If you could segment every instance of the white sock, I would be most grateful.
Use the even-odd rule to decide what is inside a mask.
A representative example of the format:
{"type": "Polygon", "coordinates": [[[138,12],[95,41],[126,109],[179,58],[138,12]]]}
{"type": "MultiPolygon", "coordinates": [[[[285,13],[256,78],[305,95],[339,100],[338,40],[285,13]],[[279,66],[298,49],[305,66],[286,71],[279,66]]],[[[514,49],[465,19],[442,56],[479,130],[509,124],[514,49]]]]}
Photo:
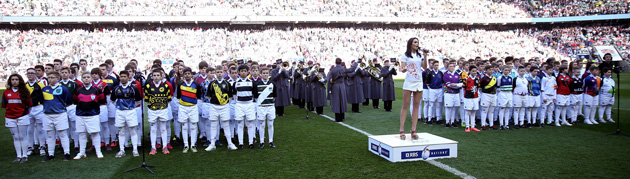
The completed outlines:
{"type": "Polygon", "coordinates": [[[438,121],[442,120],[442,113],[444,105],[443,102],[437,102],[436,107],[436,120],[438,121]]]}
{"type": "Polygon", "coordinates": [[[182,128],[182,134],[181,138],[184,142],[184,147],[190,147],[188,139],[188,137],[189,129],[188,131],[189,124],[190,123],[187,122],[183,123],[182,128]]]}
{"type": "Polygon", "coordinates": [[[611,113],[612,109],[612,105],[606,105],[605,108],[604,112],[605,112],[607,119],[612,121],[611,113]]]}
{"type": "Polygon", "coordinates": [[[109,126],[108,122],[102,122],[100,123],[101,127],[101,131],[100,129],[101,137],[101,141],[104,142],[106,143],[104,144],[109,144],[110,138],[109,139],[110,133],[109,126]]]}
{"type": "MultiPolygon", "coordinates": [[[[110,137],[109,135],[110,140],[112,141],[116,140],[117,128],[115,125],[115,118],[109,118],[108,120],[109,128],[110,132],[109,133],[110,137]]],[[[108,143],[109,145],[110,141],[106,141],[107,145],[108,143]]],[[[119,143],[121,143],[120,141],[119,139],[119,143]]],[[[128,137],[127,139],[129,139],[128,137]]]]}
{"type": "Polygon", "coordinates": [[[152,122],[154,123],[150,123],[150,137],[152,150],[154,148],[156,148],[157,137],[158,133],[157,135],[157,124],[158,126],[157,122],[152,122]]]}
{"type": "Polygon", "coordinates": [[[17,157],[20,158],[23,156],[21,146],[21,142],[22,142],[20,138],[21,138],[20,133],[19,135],[18,128],[16,127],[10,127],[9,129],[12,135],[13,139],[14,146],[16,153],[17,157]]]}
{"type": "Polygon", "coordinates": [[[268,133],[269,133],[268,135],[269,137],[268,142],[271,143],[273,142],[274,136],[274,119],[269,119],[267,123],[268,133]]]}
{"type": "Polygon", "coordinates": [[[70,154],[70,149],[69,138],[67,134],[66,130],[62,130],[57,132],[59,136],[62,147],[64,151],[64,154],[70,154]]]}
{"type": "MultiPolygon", "coordinates": [[[[99,132],[95,132],[97,133],[91,133],[92,143],[95,148],[96,153],[101,153],[101,144],[100,146],[101,141],[101,137],[99,132]]],[[[84,146],[83,148],[85,148],[84,146]]]]}
{"type": "Polygon", "coordinates": [[[190,128],[190,135],[191,141],[190,145],[192,146],[196,146],[196,143],[198,138],[198,134],[197,123],[190,123],[188,124],[190,128]]]}
{"type": "Polygon", "coordinates": [[[217,120],[212,120],[207,123],[211,126],[206,128],[208,130],[207,134],[210,134],[210,136],[208,140],[210,140],[211,144],[209,145],[214,146],[215,146],[215,142],[219,137],[216,133],[215,131],[217,130],[219,121],[217,120]]]}
{"type": "Polygon", "coordinates": [[[265,125],[266,121],[263,117],[263,119],[258,119],[259,133],[259,140],[262,145],[264,143],[265,131],[266,126],[265,125]]]}
{"type": "MultiPolygon", "coordinates": [[[[168,121],[159,121],[159,120],[155,123],[157,123],[160,133],[162,142],[163,143],[162,147],[165,148],[166,148],[169,140],[169,136],[168,138],[167,134],[167,126],[171,127],[167,124],[171,123],[168,121]]],[[[170,128],[168,128],[169,129],[168,131],[170,131],[170,128]]]]}
{"type": "Polygon", "coordinates": [[[494,112],[495,106],[489,106],[488,114],[489,113],[487,116],[489,127],[495,126],[494,125],[494,116],[495,116],[494,112]]]}
{"type": "Polygon", "coordinates": [[[597,105],[592,105],[588,107],[592,108],[591,109],[590,119],[594,121],[595,120],[595,116],[597,107],[597,105]]]}
{"type": "MultiPolygon", "coordinates": [[[[165,126],[165,128],[169,130],[166,130],[167,134],[167,140],[170,140],[172,136],[171,124],[172,126],[170,119],[169,121],[165,121],[166,128],[165,126]]],[[[166,145],[165,143],[164,145],[166,145]]]]}
{"type": "Polygon", "coordinates": [[[175,120],[173,122],[175,135],[177,138],[184,139],[182,136],[183,135],[182,131],[183,127],[182,123],[176,120],[179,118],[175,118],[175,120]]]}
{"type": "Polygon", "coordinates": [[[427,114],[428,121],[432,121],[430,120],[435,117],[435,110],[436,112],[435,106],[435,102],[431,101],[429,102],[428,103],[428,116],[427,114]]]}
{"type": "Polygon", "coordinates": [[[525,107],[521,107],[518,114],[520,125],[524,125],[524,122],[526,109],[525,107]]]}
{"type": "Polygon", "coordinates": [[[238,139],[239,145],[243,145],[243,136],[244,130],[243,132],[244,128],[244,122],[243,120],[240,120],[236,121],[237,123],[238,130],[237,128],[238,135],[238,139]]]}
{"type": "Polygon", "coordinates": [[[85,155],[86,148],[87,142],[87,133],[83,132],[79,133],[79,140],[80,146],[79,144],[80,148],[79,151],[80,154],[84,154],[85,155]]]}
{"type": "Polygon", "coordinates": [[[124,142],[126,142],[126,131],[125,127],[121,127],[117,128],[119,129],[119,145],[120,151],[123,151],[124,153],[124,142]]]}
{"type": "Polygon", "coordinates": [[[46,140],[48,153],[50,156],[54,156],[55,144],[55,131],[53,130],[49,130],[51,131],[46,131],[46,140]]]}
{"type": "MultiPolygon", "coordinates": [[[[232,138],[232,134],[230,128],[231,128],[229,122],[230,124],[230,122],[226,120],[227,121],[222,121],[221,123],[222,129],[223,127],[224,134],[228,143],[229,144],[233,144],[231,138],[232,138]]],[[[217,139],[219,139],[219,136],[217,136],[217,139]]]]}
{"type": "Polygon", "coordinates": [[[133,151],[136,152],[137,152],[138,142],[138,137],[136,131],[137,126],[133,126],[135,127],[129,127],[130,134],[132,145],[133,151]]]}
{"type": "Polygon", "coordinates": [[[256,131],[255,125],[255,121],[253,120],[246,120],[245,122],[247,126],[248,134],[248,139],[249,143],[247,144],[253,144],[253,140],[255,136],[255,129],[256,131]]]}

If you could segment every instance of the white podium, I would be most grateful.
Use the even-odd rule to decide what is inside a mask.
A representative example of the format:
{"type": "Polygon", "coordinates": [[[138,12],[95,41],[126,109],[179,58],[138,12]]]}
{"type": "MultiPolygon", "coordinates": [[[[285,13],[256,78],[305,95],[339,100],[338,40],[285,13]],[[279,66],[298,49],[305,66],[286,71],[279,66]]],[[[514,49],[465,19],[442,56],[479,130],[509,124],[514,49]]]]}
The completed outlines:
{"type": "Polygon", "coordinates": [[[369,136],[369,143],[368,150],[375,154],[380,156],[392,162],[418,161],[419,160],[428,160],[444,158],[457,158],[457,148],[458,142],[428,133],[418,133],[419,139],[417,140],[411,140],[410,134],[406,134],[406,140],[401,140],[399,134],[385,135],[369,136]]]}

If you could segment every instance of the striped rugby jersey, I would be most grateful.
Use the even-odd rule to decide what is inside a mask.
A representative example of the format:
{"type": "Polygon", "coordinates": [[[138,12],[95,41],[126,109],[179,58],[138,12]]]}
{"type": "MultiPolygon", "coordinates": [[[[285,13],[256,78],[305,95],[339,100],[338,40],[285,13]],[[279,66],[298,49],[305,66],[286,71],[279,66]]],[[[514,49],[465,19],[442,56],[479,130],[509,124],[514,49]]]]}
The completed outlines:
{"type": "Polygon", "coordinates": [[[180,105],[187,106],[193,106],[197,104],[197,99],[201,99],[201,86],[195,82],[191,80],[191,82],[186,82],[185,80],[180,82],[177,86],[178,91],[177,92],[177,97],[179,100],[180,105]]]}
{"type": "Polygon", "coordinates": [[[235,82],[234,85],[236,101],[239,103],[250,103],[254,101],[253,94],[258,92],[256,88],[255,89],[252,80],[248,78],[244,78],[244,79],[239,77],[235,82]]]}
{"type": "Polygon", "coordinates": [[[2,108],[6,108],[5,117],[7,118],[16,119],[25,115],[29,114],[29,107],[32,106],[31,102],[29,99],[29,104],[23,104],[18,90],[16,90],[9,88],[3,92],[2,101],[2,108]]]}
{"type": "Polygon", "coordinates": [[[90,87],[84,87],[86,86],[79,87],[74,95],[74,101],[77,105],[76,110],[76,116],[92,116],[100,114],[100,105],[106,103],[105,97],[101,90],[94,88],[90,83],[90,87]]]}

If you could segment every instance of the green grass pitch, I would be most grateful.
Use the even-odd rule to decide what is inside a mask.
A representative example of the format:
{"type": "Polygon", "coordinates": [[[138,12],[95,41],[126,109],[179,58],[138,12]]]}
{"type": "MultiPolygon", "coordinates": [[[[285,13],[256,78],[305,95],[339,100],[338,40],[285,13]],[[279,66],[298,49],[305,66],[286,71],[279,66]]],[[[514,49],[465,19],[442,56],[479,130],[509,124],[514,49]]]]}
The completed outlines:
{"type": "MultiPolygon", "coordinates": [[[[168,156],[159,153],[155,156],[147,156],[147,164],[154,165],[155,177],[143,169],[122,174],[124,170],[139,166],[143,158],[127,156],[122,158],[113,158],[118,148],[111,152],[104,152],[105,158],[97,159],[94,153],[88,153],[88,158],[77,161],[62,162],[60,153],[55,161],[42,163],[37,151],[24,164],[14,164],[15,153],[10,132],[5,126],[0,128],[0,178],[133,178],[156,177],[181,178],[186,177],[221,178],[456,178],[457,176],[423,161],[414,162],[392,163],[367,151],[367,136],[333,122],[321,116],[310,114],[314,119],[304,120],[305,111],[292,106],[286,109],[286,117],[277,117],[275,124],[275,144],[279,147],[252,150],[247,148],[242,151],[230,151],[224,146],[213,152],[205,152],[201,146],[198,153],[183,154],[180,147],[175,147],[168,156]]],[[[417,132],[427,132],[458,141],[458,158],[437,160],[477,178],[620,178],[630,175],[630,137],[604,135],[616,129],[616,124],[587,125],[583,124],[571,127],[552,127],[524,129],[504,131],[488,131],[465,133],[463,128],[446,128],[442,125],[428,126],[419,122],[417,132]]],[[[362,113],[358,114],[347,113],[345,123],[375,135],[398,133],[402,80],[396,81],[398,100],[393,103],[394,112],[388,113],[382,109],[376,110],[361,106],[362,113]]],[[[623,116],[630,115],[630,74],[622,74],[621,121],[622,131],[629,133],[630,120],[623,116]]],[[[334,116],[329,108],[325,108],[325,115],[334,116]]],[[[406,132],[409,132],[410,120],[407,120],[406,132]]],[[[1,109],[0,116],[4,116],[4,109],[1,109]]],[[[150,146],[148,142],[144,142],[144,146],[150,146]]],[[[72,157],[77,154],[72,150],[72,157]]],[[[616,112],[616,105],[612,110],[616,112]]]]}

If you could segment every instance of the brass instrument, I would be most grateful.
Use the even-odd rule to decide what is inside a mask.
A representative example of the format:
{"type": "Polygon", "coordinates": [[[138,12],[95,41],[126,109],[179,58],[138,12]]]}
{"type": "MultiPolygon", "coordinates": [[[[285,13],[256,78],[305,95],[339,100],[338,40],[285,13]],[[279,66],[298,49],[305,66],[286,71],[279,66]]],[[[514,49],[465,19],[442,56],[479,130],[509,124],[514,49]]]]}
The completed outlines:
{"type": "Polygon", "coordinates": [[[282,63],[282,67],[287,71],[289,71],[290,67],[289,68],[289,63],[287,61],[283,61],[282,63]]]}
{"type": "Polygon", "coordinates": [[[303,77],[305,81],[308,81],[308,79],[314,71],[314,70],[318,70],[319,69],[319,65],[315,65],[311,67],[310,68],[307,72],[307,75],[304,75],[303,77]]]}
{"type": "Polygon", "coordinates": [[[377,67],[376,68],[371,60],[368,60],[368,64],[367,71],[369,74],[380,82],[382,82],[382,77],[380,77],[381,69],[377,67]]]}
{"type": "Polygon", "coordinates": [[[364,70],[367,66],[365,62],[361,62],[359,65],[359,68],[363,70],[363,68],[364,70]]]}
{"type": "Polygon", "coordinates": [[[324,79],[323,72],[319,72],[319,67],[318,69],[317,67],[318,71],[316,71],[316,75],[318,79],[318,81],[320,81],[324,79]]]}

